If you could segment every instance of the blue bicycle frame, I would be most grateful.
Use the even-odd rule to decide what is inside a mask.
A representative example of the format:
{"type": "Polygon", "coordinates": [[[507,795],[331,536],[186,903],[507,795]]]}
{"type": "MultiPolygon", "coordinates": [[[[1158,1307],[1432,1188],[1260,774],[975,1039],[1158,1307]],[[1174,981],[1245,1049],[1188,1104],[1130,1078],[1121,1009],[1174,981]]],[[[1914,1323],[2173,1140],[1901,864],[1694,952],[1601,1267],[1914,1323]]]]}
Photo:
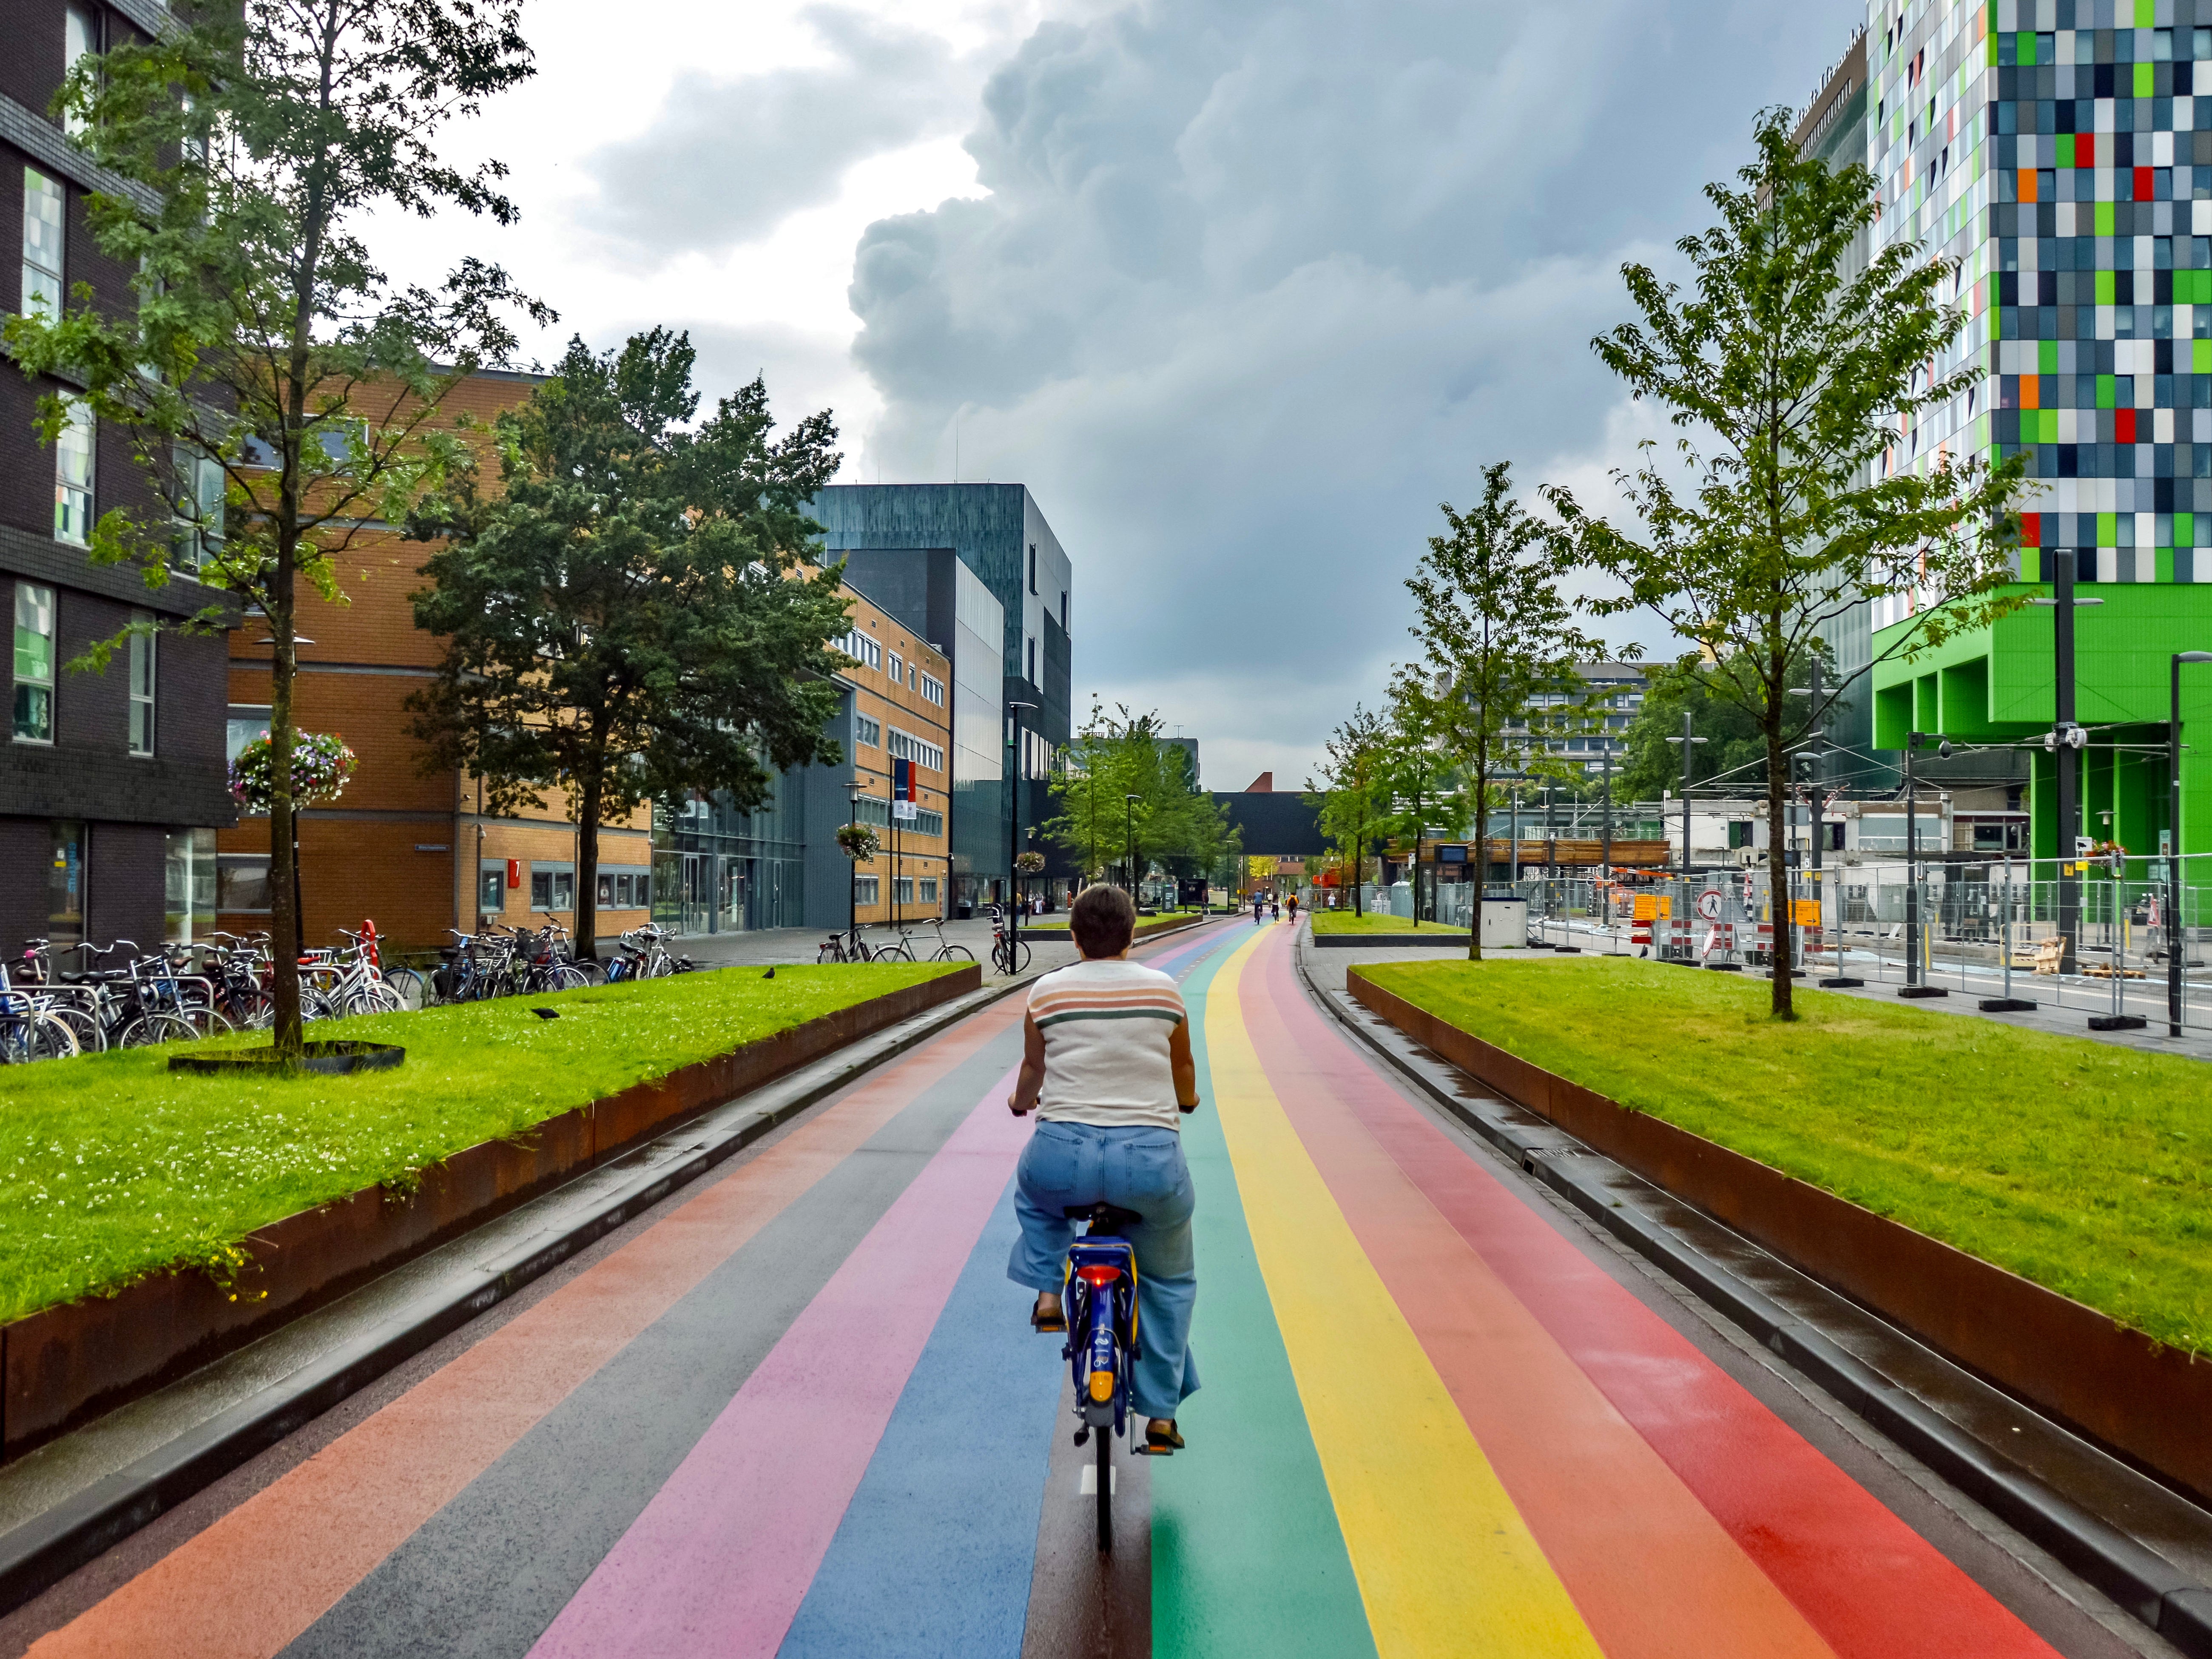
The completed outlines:
{"type": "Polygon", "coordinates": [[[1098,1548],[1111,1553],[1112,1438],[1127,1434],[1131,1368],[1139,1355],[1136,1296],[1137,1275],[1133,1248],[1127,1239],[1104,1231],[1113,1221],[1103,1205],[1090,1215],[1090,1231],[1071,1245],[1063,1282],[1063,1301],[1069,1337],[1062,1352],[1070,1364],[1080,1426],[1074,1436],[1078,1446],[1097,1433],[1097,1497],[1098,1548]]]}

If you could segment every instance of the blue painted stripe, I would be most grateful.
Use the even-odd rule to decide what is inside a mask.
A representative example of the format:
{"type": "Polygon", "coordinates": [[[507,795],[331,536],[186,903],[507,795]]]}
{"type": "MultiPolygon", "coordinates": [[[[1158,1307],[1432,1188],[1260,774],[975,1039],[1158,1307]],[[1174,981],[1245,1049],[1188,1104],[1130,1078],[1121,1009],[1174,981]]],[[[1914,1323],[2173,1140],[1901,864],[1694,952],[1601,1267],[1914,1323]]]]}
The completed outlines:
{"type": "Polygon", "coordinates": [[[1050,1444],[1059,1407],[1062,1368],[1058,1343],[1036,1336],[1025,1320],[1031,1293],[1006,1278],[1006,1263],[1018,1233],[1011,1182],[966,1264],[899,1400],[882,1439],[779,1652],[787,1659],[842,1659],[857,1653],[1017,1658],[1021,1650],[1050,1444]]]}

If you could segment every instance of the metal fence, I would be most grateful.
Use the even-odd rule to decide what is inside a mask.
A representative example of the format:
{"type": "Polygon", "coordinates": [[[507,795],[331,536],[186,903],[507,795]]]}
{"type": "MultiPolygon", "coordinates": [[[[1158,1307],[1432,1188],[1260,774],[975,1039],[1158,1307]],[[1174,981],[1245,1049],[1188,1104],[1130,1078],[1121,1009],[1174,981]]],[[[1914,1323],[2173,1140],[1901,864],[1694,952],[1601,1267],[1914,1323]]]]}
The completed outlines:
{"type": "MultiPolygon", "coordinates": [[[[2146,880],[2086,865],[2073,881],[2055,879],[2051,863],[2023,860],[1921,866],[1915,875],[1904,862],[1785,872],[1782,925],[1792,932],[1794,959],[1809,979],[1853,979],[2078,1013],[2104,1024],[2141,1022],[2162,1030],[2167,1023],[2174,952],[2181,954],[2180,1020],[2186,1030],[2212,1030],[2212,854],[2185,857],[2171,879],[2160,863],[2146,880]]],[[[1532,942],[1619,954],[1642,954],[1723,969],[1771,970],[1777,912],[1771,872],[1732,870],[1604,884],[1590,875],[1517,882],[1511,890],[1528,901],[1532,942]]]]}

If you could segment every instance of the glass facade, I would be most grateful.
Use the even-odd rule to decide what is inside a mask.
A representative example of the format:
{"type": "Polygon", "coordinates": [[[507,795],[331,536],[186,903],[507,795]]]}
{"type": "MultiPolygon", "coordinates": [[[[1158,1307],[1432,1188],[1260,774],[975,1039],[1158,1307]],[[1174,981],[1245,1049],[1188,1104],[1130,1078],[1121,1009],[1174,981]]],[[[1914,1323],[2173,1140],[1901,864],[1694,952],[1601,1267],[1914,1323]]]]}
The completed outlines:
{"type": "MultiPolygon", "coordinates": [[[[1972,363],[1986,371],[1983,382],[1902,434],[1890,465],[1925,469],[1940,455],[2028,456],[2035,487],[2024,515],[2019,572],[2038,580],[2049,550],[2073,548],[2082,579],[2106,583],[2212,582],[2212,0],[1935,0],[1906,7],[1877,3],[1869,16],[1868,163],[1882,185],[1876,245],[1914,239],[1960,262],[1956,296],[1971,315],[1966,331],[1936,372],[1972,363]]],[[[1870,622],[1877,630],[1911,615],[1911,598],[1878,601],[1870,622]]]]}
{"type": "Polygon", "coordinates": [[[650,901],[654,921],[688,934],[713,933],[801,926],[804,921],[805,816],[801,778],[794,773],[777,773],[768,801],[750,814],[732,810],[726,798],[695,799],[675,811],[655,807],[650,901]]]}

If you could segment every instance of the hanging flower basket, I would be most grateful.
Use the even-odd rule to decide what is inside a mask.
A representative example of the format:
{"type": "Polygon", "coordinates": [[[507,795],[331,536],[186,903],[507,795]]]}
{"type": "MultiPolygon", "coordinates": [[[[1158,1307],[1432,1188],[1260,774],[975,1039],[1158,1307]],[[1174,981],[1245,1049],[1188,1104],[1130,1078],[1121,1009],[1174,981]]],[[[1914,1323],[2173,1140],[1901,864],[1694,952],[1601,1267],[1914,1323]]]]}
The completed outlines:
{"type": "MultiPolygon", "coordinates": [[[[295,732],[292,752],[293,799],[295,806],[326,803],[338,799],[357,765],[356,757],[338,734],[295,732]]],[[[271,747],[269,733],[264,732],[244,746],[229,769],[229,787],[235,801],[248,812],[266,813],[271,805],[271,747]]]]}
{"type": "Polygon", "coordinates": [[[836,841],[849,859],[857,861],[872,860],[878,850],[880,843],[875,828],[867,824],[848,823],[840,827],[836,833],[836,841]]]}
{"type": "Polygon", "coordinates": [[[1042,872],[1046,862],[1045,854],[1032,850],[1022,852],[1016,856],[1015,868],[1023,875],[1035,875],[1042,872]]]}

